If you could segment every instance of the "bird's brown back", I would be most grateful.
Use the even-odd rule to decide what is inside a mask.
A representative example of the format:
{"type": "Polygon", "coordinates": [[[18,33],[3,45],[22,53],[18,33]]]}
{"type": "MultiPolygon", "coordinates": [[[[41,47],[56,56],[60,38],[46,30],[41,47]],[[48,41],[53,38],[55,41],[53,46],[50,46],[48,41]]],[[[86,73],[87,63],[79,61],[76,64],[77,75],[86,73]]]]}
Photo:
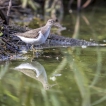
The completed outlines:
{"type": "Polygon", "coordinates": [[[33,29],[29,31],[22,33],[17,33],[14,35],[18,36],[22,36],[28,38],[37,38],[39,34],[39,31],[41,31],[44,36],[46,32],[46,31],[48,28],[48,26],[43,26],[43,27],[35,29],[33,29]]]}
{"type": "Polygon", "coordinates": [[[38,29],[33,29],[29,31],[27,31],[23,33],[17,33],[14,35],[19,36],[20,36],[28,38],[34,38],[38,37],[39,33],[38,32],[42,29],[40,28],[36,28],[38,29]]]}

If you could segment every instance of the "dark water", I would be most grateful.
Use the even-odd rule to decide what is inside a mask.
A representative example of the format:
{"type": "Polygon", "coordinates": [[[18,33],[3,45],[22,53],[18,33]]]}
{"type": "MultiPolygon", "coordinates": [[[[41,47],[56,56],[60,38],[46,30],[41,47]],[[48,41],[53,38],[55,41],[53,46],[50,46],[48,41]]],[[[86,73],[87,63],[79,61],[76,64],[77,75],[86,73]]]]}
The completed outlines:
{"type": "MultiPolygon", "coordinates": [[[[46,49],[42,51],[42,55],[37,58],[36,58],[31,63],[30,59],[23,60],[9,61],[2,63],[0,67],[0,106],[94,106],[92,105],[99,106],[105,106],[106,104],[106,47],[85,47],[87,48],[79,47],[71,47],[69,48],[58,48],[46,49]]],[[[65,36],[81,39],[90,40],[94,40],[102,43],[103,41],[105,44],[106,38],[106,15],[104,10],[96,10],[87,12],[79,15],[77,14],[67,14],[63,20],[63,26],[66,26],[67,30],[62,32],[61,34],[65,36]]]]}

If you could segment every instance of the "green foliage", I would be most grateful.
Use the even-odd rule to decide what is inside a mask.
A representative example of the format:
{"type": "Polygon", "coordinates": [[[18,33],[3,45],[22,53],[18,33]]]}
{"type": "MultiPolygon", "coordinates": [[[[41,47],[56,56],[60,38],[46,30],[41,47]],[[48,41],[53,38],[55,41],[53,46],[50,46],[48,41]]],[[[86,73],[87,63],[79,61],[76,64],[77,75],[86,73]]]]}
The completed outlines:
{"type": "MultiPolygon", "coordinates": [[[[42,64],[46,71],[47,76],[49,84],[57,84],[48,90],[45,90],[42,85],[38,80],[34,79],[31,78],[18,71],[13,70],[13,68],[21,63],[23,63],[28,61],[30,60],[14,61],[10,61],[9,63],[5,63],[1,65],[0,70],[0,105],[15,106],[23,106],[21,105],[30,106],[63,106],[70,106],[70,104],[73,106],[93,106],[91,105],[105,106],[106,104],[106,71],[106,48],[104,47],[89,47],[85,48],[77,47],[72,47],[68,48],[59,48],[55,49],[51,48],[52,49],[43,50],[43,54],[39,57],[34,59],[36,59],[41,64],[42,64]]],[[[106,36],[106,23],[106,16],[104,12],[102,13],[96,13],[86,12],[84,18],[84,13],[79,16],[75,14],[69,15],[64,18],[64,23],[63,21],[64,26],[66,25],[67,27],[66,34],[64,30],[64,35],[71,37],[75,37],[76,38],[89,40],[90,38],[94,38],[100,40],[105,40],[106,36]],[[71,31],[75,33],[74,34],[70,33],[71,28],[75,30],[71,31]]]]}
{"type": "Polygon", "coordinates": [[[4,35],[2,34],[4,33],[0,32],[0,36],[4,35]]]}
{"type": "Polygon", "coordinates": [[[3,34],[2,32],[3,28],[4,27],[0,27],[0,36],[4,35],[3,34]]]}
{"type": "Polygon", "coordinates": [[[32,0],[21,0],[22,3],[22,7],[25,8],[29,5],[33,10],[38,10],[36,9],[40,8],[40,5],[32,0]]]}

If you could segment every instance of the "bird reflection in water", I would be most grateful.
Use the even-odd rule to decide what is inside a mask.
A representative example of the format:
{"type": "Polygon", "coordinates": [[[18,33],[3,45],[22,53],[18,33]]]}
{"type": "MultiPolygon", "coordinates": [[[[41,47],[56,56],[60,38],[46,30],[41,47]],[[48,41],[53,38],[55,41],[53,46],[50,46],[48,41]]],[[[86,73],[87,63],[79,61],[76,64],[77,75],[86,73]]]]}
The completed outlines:
{"type": "Polygon", "coordinates": [[[47,75],[45,70],[43,66],[39,63],[35,61],[33,62],[27,63],[23,63],[16,67],[14,69],[23,73],[28,76],[37,80],[41,82],[45,90],[47,90],[51,88],[53,86],[57,84],[50,85],[48,84],[47,75]]]}

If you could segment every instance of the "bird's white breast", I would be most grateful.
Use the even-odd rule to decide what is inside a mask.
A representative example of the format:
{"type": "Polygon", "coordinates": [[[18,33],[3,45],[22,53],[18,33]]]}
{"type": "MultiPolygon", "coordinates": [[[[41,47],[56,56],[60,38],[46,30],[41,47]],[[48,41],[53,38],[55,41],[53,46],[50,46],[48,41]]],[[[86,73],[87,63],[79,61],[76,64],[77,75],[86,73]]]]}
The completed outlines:
{"type": "Polygon", "coordinates": [[[39,69],[31,64],[29,63],[24,63],[20,65],[14,68],[14,69],[18,70],[25,69],[34,70],[36,73],[37,74],[36,77],[40,77],[38,76],[40,75],[42,71],[39,71],[39,69]]]}
{"type": "Polygon", "coordinates": [[[32,43],[36,42],[36,39],[34,38],[28,38],[20,36],[18,36],[23,42],[32,44],[32,43]]]}
{"type": "Polygon", "coordinates": [[[50,33],[50,28],[48,28],[44,36],[45,36],[45,38],[46,40],[49,35],[50,33]]]}

